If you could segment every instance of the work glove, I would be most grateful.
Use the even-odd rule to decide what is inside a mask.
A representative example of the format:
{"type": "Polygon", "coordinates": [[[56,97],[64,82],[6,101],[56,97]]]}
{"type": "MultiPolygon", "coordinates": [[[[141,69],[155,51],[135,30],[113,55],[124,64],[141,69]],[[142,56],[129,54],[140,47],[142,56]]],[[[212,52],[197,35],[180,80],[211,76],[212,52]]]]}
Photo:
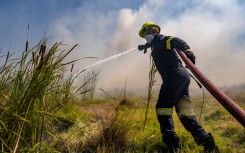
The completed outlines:
{"type": "Polygon", "coordinates": [[[145,50],[144,51],[145,54],[147,52],[147,48],[151,47],[149,43],[147,43],[143,45],[139,45],[138,48],[139,51],[145,50]]]}
{"type": "Polygon", "coordinates": [[[186,55],[191,61],[195,66],[195,62],[196,58],[192,51],[188,51],[190,50],[184,52],[186,55]]]}

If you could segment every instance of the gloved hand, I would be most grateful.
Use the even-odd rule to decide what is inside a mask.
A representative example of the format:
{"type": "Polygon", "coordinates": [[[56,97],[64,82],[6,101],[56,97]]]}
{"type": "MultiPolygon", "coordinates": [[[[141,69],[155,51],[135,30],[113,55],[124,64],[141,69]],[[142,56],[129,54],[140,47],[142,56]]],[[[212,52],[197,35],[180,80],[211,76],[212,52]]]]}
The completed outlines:
{"type": "Polygon", "coordinates": [[[138,48],[139,51],[145,50],[144,51],[145,54],[147,52],[147,48],[151,47],[152,46],[148,43],[144,44],[146,45],[139,45],[138,48]]]}
{"type": "Polygon", "coordinates": [[[196,58],[192,51],[188,51],[190,50],[184,52],[186,55],[191,61],[195,66],[195,62],[196,58]]]}
{"type": "Polygon", "coordinates": [[[145,49],[145,45],[139,45],[138,48],[139,51],[143,51],[141,50],[145,49]]]}

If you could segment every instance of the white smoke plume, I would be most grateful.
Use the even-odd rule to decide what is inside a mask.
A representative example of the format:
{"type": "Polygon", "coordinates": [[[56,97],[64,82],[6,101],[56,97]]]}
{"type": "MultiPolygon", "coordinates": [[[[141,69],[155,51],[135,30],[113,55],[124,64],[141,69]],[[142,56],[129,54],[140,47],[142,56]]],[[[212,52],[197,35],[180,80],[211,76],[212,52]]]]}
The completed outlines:
{"type": "MultiPolygon", "coordinates": [[[[63,38],[65,42],[78,43],[80,46],[75,56],[80,58],[88,56],[100,57],[98,60],[117,54],[136,47],[140,44],[144,44],[146,41],[139,37],[138,33],[142,25],[148,21],[153,21],[161,27],[161,33],[165,35],[171,35],[179,37],[186,41],[194,52],[197,58],[197,67],[218,86],[229,85],[244,83],[245,73],[244,69],[245,63],[244,56],[245,58],[245,23],[244,2],[237,0],[231,0],[217,1],[212,0],[203,1],[199,0],[195,1],[179,0],[175,1],[174,5],[172,1],[154,0],[148,0],[135,10],[127,8],[122,9],[118,11],[108,11],[105,15],[93,9],[89,10],[89,6],[84,6],[72,13],[60,19],[54,23],[55,31],[59,37],[63,38]]],[[[101,73],[99,77],[99,81],[98,86],[106,89],[123,88],[126,76],[127,80],[128,88],[136,89],[143,88],[147,88],[148,83],[149,61],[149,50],[147,54],[140,52],[133,52],[117,59],[101,65],[101,73]]],[[[79,62],[75,67],[78,69],[96,62],[94,59],[93,61],[79,62]]],[[[159,83],[161,83],[159,75],[158,77],[159,83]]]]}

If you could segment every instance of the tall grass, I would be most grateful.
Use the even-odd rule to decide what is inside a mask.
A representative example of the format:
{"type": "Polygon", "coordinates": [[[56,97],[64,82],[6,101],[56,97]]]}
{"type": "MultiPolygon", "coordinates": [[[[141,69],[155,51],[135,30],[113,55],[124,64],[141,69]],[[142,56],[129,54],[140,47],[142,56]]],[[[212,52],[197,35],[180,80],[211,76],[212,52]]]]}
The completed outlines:
{"type": "MultiPolygon", "coordinates": [[[[12,152],[27,151],[36,148],[37,150],[41,150],[44,143],[50,141],[52,138],[52,133],[54,129],[52,125],[53,121],[57,119],[56,112],[62,107],[64,107],[70,101],[74,94],[72,84],[74,80],[69,77],[64,76],[68,65],[75,61],[65,62],[64,60],[74,49],[77,45],[73,46],[70,50],[66,51],[60,49],[63,44],[61,43],[55,43],[48,51],[46,45],[46,40],[44,40],[31,49],[24,52],[20,58],[13,59],[11,54],[8,52],[4,63],[0,68],[0,152],[12,152]]],[[[2,60],[5,56],[1,56],[2,60]]]]}

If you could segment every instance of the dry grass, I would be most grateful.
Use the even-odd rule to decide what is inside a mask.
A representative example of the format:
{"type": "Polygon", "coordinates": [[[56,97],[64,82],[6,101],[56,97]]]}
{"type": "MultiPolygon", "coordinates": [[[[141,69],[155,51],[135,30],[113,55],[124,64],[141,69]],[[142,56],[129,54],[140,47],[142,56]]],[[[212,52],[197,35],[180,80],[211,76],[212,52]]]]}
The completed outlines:
{"type": "MultiPolygon", "coordinates": [[[[114,152],[118,150],[119,147],[121,152],[122,152],[127,149],[128,141],[128,134],[130,130],[130,121],[127,119],[129,118],[127,113],[121,111],[120,108],[122,104],[121,102],[120,105],[114,107],[114,109],[110,111],[108,115],[105,119],[98,123],[99,124],[97,128],[98,132],[93,135],[85,142],[84,147],[84,152],[104,152],[102,153],[110,152],[114,152]]],[[[128,103],[132,103],[128,100],[127,101],[128,103]]],[[[124,103],[125,99],[123,102],[124,103]]]]}

